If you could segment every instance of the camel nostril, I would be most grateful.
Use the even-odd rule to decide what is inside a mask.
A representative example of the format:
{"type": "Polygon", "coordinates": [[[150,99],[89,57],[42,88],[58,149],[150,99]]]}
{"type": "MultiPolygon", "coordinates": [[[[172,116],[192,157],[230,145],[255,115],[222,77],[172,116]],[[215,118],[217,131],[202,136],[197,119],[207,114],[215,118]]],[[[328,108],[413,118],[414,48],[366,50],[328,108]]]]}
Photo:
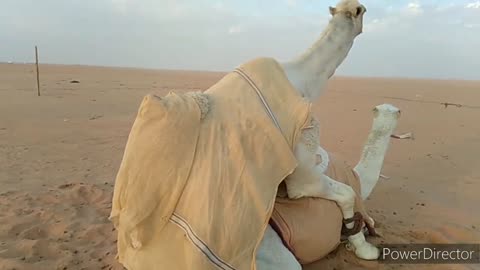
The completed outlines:
{"type": "Polygon", "coordinates": [[[359,7],[357,7],[356,11],[356,15],[357,17],[361,15],[363,11],[363,9],[360,5],[359,7]]]}

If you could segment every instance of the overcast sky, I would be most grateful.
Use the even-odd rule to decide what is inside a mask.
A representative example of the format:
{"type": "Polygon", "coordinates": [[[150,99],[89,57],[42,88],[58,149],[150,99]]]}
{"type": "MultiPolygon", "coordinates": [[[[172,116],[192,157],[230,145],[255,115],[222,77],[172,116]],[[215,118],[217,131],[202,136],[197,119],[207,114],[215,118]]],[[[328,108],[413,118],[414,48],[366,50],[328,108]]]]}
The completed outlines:
{"type": "MultiPolygon", "coordinates": [[[[281,61],[289,59],[308,47],[317,39],[329,20],[328,5],[334,6],[337,1],[325,0],[243,0],[232,1],[211,0],[1,0],[0,11],[0,61],[32,62],[34,58],[34,44],[39,45],[41,62],[56,63],[179,69],[214,70],[230,70],[239,64],[257,56],[274,57],[281,61]]],[[[349,55],[338,71],[338,75],[480,79],[480,0],[421,0],[415,1],[393,0],[362,0],[368,11],[365,16],[364,33],[358,37],[349,55]]]]}

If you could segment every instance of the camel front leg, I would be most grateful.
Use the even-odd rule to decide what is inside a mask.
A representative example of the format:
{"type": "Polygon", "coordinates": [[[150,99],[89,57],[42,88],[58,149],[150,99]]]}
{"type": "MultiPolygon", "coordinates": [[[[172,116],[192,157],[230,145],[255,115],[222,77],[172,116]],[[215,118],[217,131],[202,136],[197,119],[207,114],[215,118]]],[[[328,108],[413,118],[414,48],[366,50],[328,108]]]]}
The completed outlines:
{"type": "MultiPolygon", "coordinates": [[[[324,167],[316,164],[316,154],[309,151],[308,147],[302,143],[297,145],[295,153],[299,163],[295,171],[285,179],[289,199],[296,199],[304,197],[313,197],[322,198],[335,201],[341,210],[344,219],[351,219],[354,215],[354,209],[356,193],[350,186],[335,180],[324,174],[324,167]]],[[[367,260],[377,259],[379,255],[379,249],[366,241],[364,234],[361,231],[348,237],[349,242],[352,244],[355,254],[360,258],[367,260]]],[[[354,226],[354,221],[344,225],[351,230],[354,226]]]]}
{"type": "MultiPolygon", "coordinates": [[[[310,147],[304,143],[301,142],[296,145],[295,151],[295,155],[298,161],[298,165],[294,172],[285,179],[289,199],[298,199],[304,197],[317,197],[335,201],[341,209],[344,217],[346,219],[352,218],[354,214],[353,209],[355,202],[355,198],[356,194],[352,187],[331,178],[324,174],[327,164],[325,162],[317,163],[317,153],[322,152],[318,148],[312,152],[310,147]]],[[[322,161],[327,160],[324,157],[322,161]]]]}

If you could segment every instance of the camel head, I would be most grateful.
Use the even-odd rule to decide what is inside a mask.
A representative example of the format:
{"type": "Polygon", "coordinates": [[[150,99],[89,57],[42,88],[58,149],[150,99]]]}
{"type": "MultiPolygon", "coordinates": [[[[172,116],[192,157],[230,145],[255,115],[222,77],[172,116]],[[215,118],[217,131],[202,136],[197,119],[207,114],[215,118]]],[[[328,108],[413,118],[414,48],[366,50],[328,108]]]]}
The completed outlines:
{"type": "Polygon", "coordinates": [[[330,13],[333,17],[340,16],[348,21],[353,23],[355,35],[361,34],[363,30],[363,17],[366,11],[367,11],[365,6],[361,4],[358,0],[342,0],[334,7],[329,7],[330,13]]]}

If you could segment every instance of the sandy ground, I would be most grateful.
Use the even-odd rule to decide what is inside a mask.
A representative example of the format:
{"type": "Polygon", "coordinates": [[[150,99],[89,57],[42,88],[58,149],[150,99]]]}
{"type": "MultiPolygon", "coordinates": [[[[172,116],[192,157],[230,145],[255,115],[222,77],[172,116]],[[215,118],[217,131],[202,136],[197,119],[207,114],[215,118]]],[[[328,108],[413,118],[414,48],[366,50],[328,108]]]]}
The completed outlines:
{"type": "MultiPolygon", "coordinates": [[[[142,97],[148,93],[164,94],[171,90],[185,91],[205,89],[222,77],[222,73],[161,71],[134,69],[41,65],[42,96],[37,98],[34,68],[32,65],[16,65],[0,64],[0,270],[87,269],[123,269],[115,260],[116,247],[113,227],[108,220],[114,181],[129,131],[142,97]]],[[[380,181],[367,204],[384,238],[370,240],[378,243],[480,243],[479,191],[480,187],[480,123],[480,82],[377,79],[335,78],[329,84],[327,91],[315,108],[322,125],[322,143],[327,150],[337,153],[352,164],[356,163],[371,126],[372,109],[375,105],[388,102],[403,110],[396,133],[414,132],[414,140],[392,140],[383,171],[390,179],[380,181]],[[463,106],[443,106],[442,102],[457,103],[463,106]]],[[[327,258],[305,268],[311,270],[324,269],[480,269],[480,265],[401,266],[359,261],[342,247],[327,258]]]]}

